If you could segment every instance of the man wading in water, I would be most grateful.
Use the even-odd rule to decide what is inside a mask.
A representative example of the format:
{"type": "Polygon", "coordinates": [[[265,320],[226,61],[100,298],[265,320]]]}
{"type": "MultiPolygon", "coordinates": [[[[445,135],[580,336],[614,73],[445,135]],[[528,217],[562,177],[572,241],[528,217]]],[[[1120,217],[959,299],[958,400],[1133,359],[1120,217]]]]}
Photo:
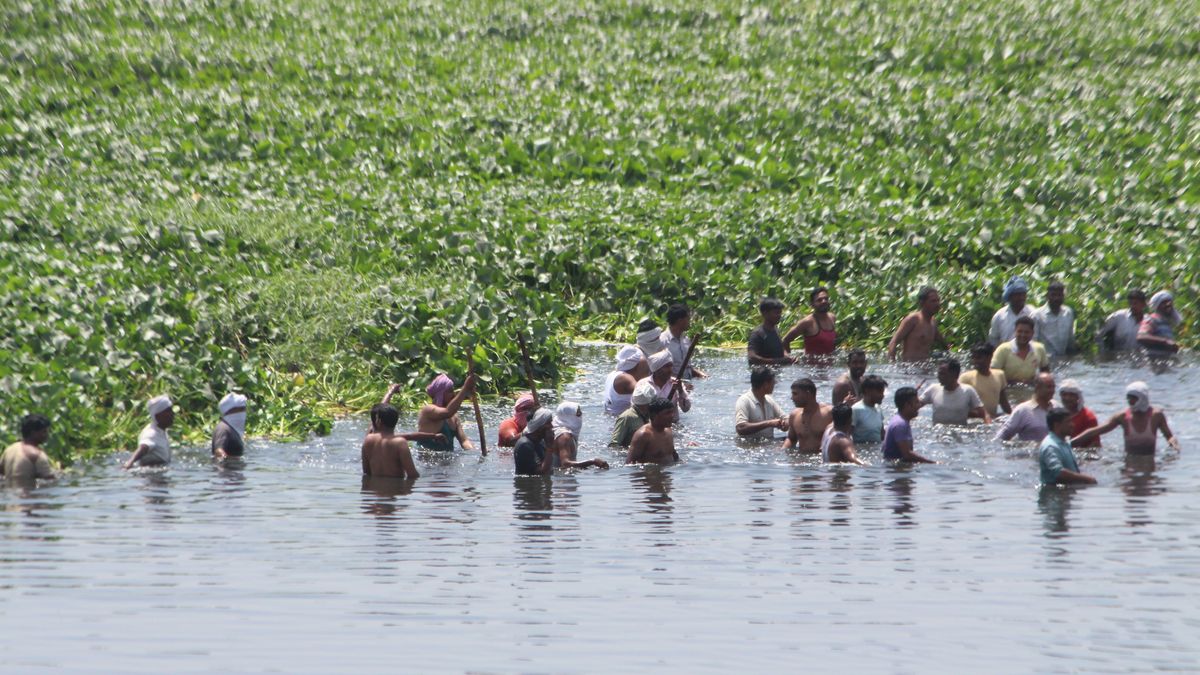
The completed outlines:
{"type": "Polygon", "coordinates": [[[851,406],[860,400],[862,396],[862,381],[868,364],[865,351],[858,349],[851,350],[847,357],[848,372],[844,374],[836,380],[832,388],[832,405],[843,403],[851,406]]]}
{"type": "Polygon", "coordinates": [[[394,434],[400,413],[392,405],[380,403],[371,410],[374,432],[367,435],[361,447],[362,470],[364,475],[376,477],[392,477],[412,480],[420,477],[405,437],[394,434]]]}
{"type": "Polygon", "coordinates": [[[893,336],[887,348],[888,359],[895,361],[897,348],[900,345],[900,359],[905,362],[924,361],[930,358],[932,348],[935,343],[945,344],[945,340],[938,329],[936,316],[941,307],[939,292],[931,287],[923,287],[918,295],[918,309],[905,317],[893,336]]]}
{"type": "Polygon", "coordinates": [[[818,403],[816,387],[810,378],[802,378],[794,381],[791,386],[792,399],[796,409],[790,414],[788,436],[783,445],[783,449],[792,449],[806,453],[820,453],[824,432],[832,421],[832,406],[818,403]]]}
{"type": "Polygon", "coordinates": [[[783,339],[784,349],[790,349],[791,343],[798,337],[803,338],[805,353],[811,356],[820,356],[832,354],[836,346],[836,317],[830,310],[831,302],[827,288],[822,287],[814,290],[810,295],[811,313],[803,318],[787,332],[783,339]]]}
{"type": "Polygon", "coordinates": [[[440,451],[450,451],[454,450],[453,439],[457,438],[464,450],[473,451],[475,446],[467,436],[457,415],[462,403],[473,393],[478,378],[473,374],[467,377],[461,389],[457,393],[453,392],[454,383],[446,374],[441,374],[426,388],[432,402],[424,405],[418,415],[418,432],[441,434],[441,438],[436,440],[417,440],[418,445],[424,449],[440,451]]]}
{"type": "Polygon", "coordinates": [[[674,438],[671,426],[674,420],[674,403],[663,398],[657,397],[649,403],[650,422],[635,432],[626,460],[626,464],[645,463],[667,464],[678,461],[679,457],[674,445],[674,438]]]}

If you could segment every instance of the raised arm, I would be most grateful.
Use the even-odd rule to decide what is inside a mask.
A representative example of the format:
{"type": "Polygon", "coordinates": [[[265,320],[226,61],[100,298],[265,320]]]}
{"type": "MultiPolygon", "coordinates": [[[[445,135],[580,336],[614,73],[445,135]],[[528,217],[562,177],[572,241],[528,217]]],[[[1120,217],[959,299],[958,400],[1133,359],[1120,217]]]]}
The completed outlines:
{"type": "Polygon", "coordinates": [[[457,414],[463,403],[473,392],[478,378],[473,374],[467,377],[462,388],[459,391],[448,403],[445,407],[430,405],[430,418],[434,421],[443,421],[457,414]]]}
{"type": "Polygon", "coordinates": [[[1074,447],[1080,447],[1097,437],[1110,432],[1120,426],[1123,413],[1117,413],[1110,418],[1107,422],[1103,424],[1084,431],[1078,436],[1071,439],[1071,445],[1074,447]]]}

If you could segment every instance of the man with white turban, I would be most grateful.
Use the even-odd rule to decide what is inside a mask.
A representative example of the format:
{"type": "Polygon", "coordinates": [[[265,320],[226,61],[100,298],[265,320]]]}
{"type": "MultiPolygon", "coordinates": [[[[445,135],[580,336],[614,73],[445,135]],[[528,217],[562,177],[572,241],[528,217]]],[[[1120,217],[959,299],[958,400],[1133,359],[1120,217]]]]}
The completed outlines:
{"type": "MultiPolygon", "coordinates": [[[[568,401],[560,403],[551,416],[549,423],[549,432],[544,438],[546,443],[547,451],[536,472],[542,475],[549,474],[555,468],[584,468],[595,467],[605,469],[609,468],[609,464],[604,460],[597,458],[581,461],[577,460],[578,443],[582,428],[582,411],[578,403],[568,401]]],[[[532,418],[527,426],[526,436],[533,436],[536,441],[537,426],[531,435],[527,427],[534,425],[536,420],[532,418]]],[[[539,409],[534,417],[541,414],[544,409],[539,409]]]]}
{"type": "MultiPolygon", "coordinates": [[[[1073,379],[1068,379],[1062,383],[1058,390],[1062,405],[1071,415],[1071,428],[1070,437],[1074,438],[1091,428],[1098,425],[1098,421],[1094,413],[1084,405],[1082,390],[1078,382],[1073,379]]],[[[1098,437],[1092,440],[1086,447],[1100,447],[1101,443],[1098,437]]]]}
{"type": "Polygon", "coordinates": [[[244,444],[247,404],[247,397],[241,394],[231,392],[221,399],[218,406],[221,417],[213,431],[211,445],[212,455],[219,460],[232,456],[239,457],[244,455],[244,444]]]}
{"type": "Polygon", "coordinates": [[[1166,291],[1160,291],[1152,296],[1149,303],[1150,314],[1144,319],[1139,329],[1137,340],[1149,356],[1160,358],[1170,357],[1179,351],[1179,347],[1174,338],[1174,327],[1181,322],[1182,317],[1174,307],[1172,294],[1166,291]]]}
{"type": "Polygon", "coordinates": [[[635,432],[650,421],[649,408],[650,402],[658,396],[657,389],[651,381],[643,381],[635,388],[631,398],[631,406],[616,418],[611,438],[610,445],[621,447],[628,447],[635,432]]]}
{"type": "Polygon", "coordinates": [[[1014,339],[1015,332],[1015,323],[1018,317],[1025,316],[1032,317],[1032,312],[1026,304],[1028,290],[1028,283],[1019,276],[1009,279],[1004,288],[1002,298],[1006,304],[994,314],[991,323],[988,342],[994,346],[998,346],[1014,339]]]}
{"type": "Polygon", "coordinates": [[[1106,423],[1088,430],[1072,440],[1072,446],[1083,447],[1092,440],[1119,427],[1123,428],[1126,453],[1132,455],[1154,455],[1156,451],[1157,437],[1160,432],[1167,440],[1168,445],[1176,451],[1180,449],[1179,442],[1169,427],[1165,414],[1161,410],[1151,407],[1149,389],[1145,382],[1136,381],[1127,386],[1126,395],[1129,406],[1126,410],[1112,416],[1106,423]]]}
{"type": "Polygon", "coordinates": [[[174,423],[173,403],[168,396],[164,395],[150,399],[147,403],[147,412],[152,420],[141,432],[136,450],[123,467],[129,469],[135,465],[146,466],[162,466],[170,463],[172,456],[169,438],[166,430],[174,423]]]}
{"type": "Polygon", "coordinates": [[[639,325],[636,340],[637,346],[647,358],[652,354],[662,349],[660,338],[661,338],[662,331],[653,319],[645,319],[639,325]]]}
{"type": "Polygon", "coordinates": [[[691,402],[685,387],[681,381],[673,377],[674,365],[670,352],[664,349],[653,354],[647,358],[651,372],[650,376],[638,382],[651,382],[656,388],[659,397],[677,401],[679,409],[683,412],[688,412],[691,407],[691,402]],[[669,395],[675,382],[675,397],[673,398],[669,395]]]}
{"type": "Polygon", "coordinates": [[[640,348],[632,345],[626,345],[619,350],[616,357],[616,369],[609,374],[605,383],[604,408],[606,413],[612,415],[619,415],[630,407],[630,398],[639,379],[648,376],[650,372],[647,361],[640,348]]]}

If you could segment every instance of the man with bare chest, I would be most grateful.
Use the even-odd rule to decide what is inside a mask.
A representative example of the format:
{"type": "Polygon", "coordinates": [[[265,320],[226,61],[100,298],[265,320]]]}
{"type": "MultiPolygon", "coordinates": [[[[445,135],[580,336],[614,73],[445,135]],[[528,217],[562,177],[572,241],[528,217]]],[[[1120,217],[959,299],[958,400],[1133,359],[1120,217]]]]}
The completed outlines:
{"type": "Polygon", "coordinates": [[[934,343],[946,343],[937,325],[936,315],[941,306],[939,293],[933,287],[923,287],[918,295],[918,310],[911,313],[903,320],[888,345],[888,357],[895,361],[897,348],[900,347],[900,359],[907,362],[928,360],[934,343]]]}
{"type": "Polygon", "coordinates": [[[796,407],[789,417],[788,437],[783,446],[784,449],[793,449],[806,453],[820,453],[822,439],[826,428],[832,421],[832,406],[818,403],[816,387],[810,378],[802,378],[794,381],[791,386],[792,400],[796,407]]]}
{"type": "Polygon", "coordinates": [[[394,434],[399,415],[397,409],[387,404],[379,404],[372,409],[371,414],[375,432],[368,434],[362,445],[361,453],[363,474],[367,476],[403,478],[411,480],[419,476],[406,439],[402,436],[394,434]]]}
{"type": "Polygon", "coordinates": [[[634,434],[626,460],[626,464],[646,463],[667,464],[678,461],[679,457],[674,445],[673,431],[670,427],[674,420],[674,403],[658,396],[649,404],[650,422],[642,427],[634,434]]]}

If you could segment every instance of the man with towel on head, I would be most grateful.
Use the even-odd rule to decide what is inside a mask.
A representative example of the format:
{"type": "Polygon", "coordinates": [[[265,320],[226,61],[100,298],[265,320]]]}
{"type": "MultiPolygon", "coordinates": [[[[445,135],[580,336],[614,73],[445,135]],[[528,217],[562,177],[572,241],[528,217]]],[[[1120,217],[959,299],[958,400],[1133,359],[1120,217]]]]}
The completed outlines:
{"type": "Polygon", "coordinates": [[[565,401],[556,408],[551,421],[553,443],[547,461],[552,468],[583,468],[594,467],[606,469],[610,467],[603,459],[593,459],[577,462],[577,450],[582,428],[582,411],[578,403],[565,401]]]}
{"type": "MultiPolygon", "coordinates": [[[[1071,414],[1071,429],[1068,436],[1073,438],[1098,425],[1098,420],[1092,410],[1084,406],[1082,390],[1078,383],[1071,378],[1062,383],[1058,390],[1063,408],[1071,414]]],[[[1096,437],[1086,444],[1077,447],[1101,447],[1100,439],[1096,437]]]]}
{"type": "Polygon", "coordinates": [[[244,454],[244,442],[247,402],[247,398],[243,395],[231,392],[221,399],[218,405],[221,416],[212,434],[211,449],[213,457],[217,459],[222,459],[232,456],[239,457],[244,454]]]}
{"type": "Polygon", "coordinates": [[[616,418],[611,438],[610,446],[629,447],[635,432],[650,421],[649,403],[658,397],[657,390],[652,381],[643,381],[637,385],[631,398],[631,406],[616,418]]]}
{"type": "Polygon", "coordinates": [[[649,358],[649,356],[662,349],[661,338],[662,331],[653,319],[645,319],[639,325],[636,340],[636,344],[645,357],[649,358]]]}
{"type": "Polygon", "coordinates": [[[1024,316],[1032,318],[1032,311],[1026,304],[1028,290],[1028,284],[1019,276],[1010,279],[1005,285],[1002,298],[1006,305],[995,312],[991,322],[988,341],[995,347],[1014,339],[1017,318],[1024,316]]]}
{"type": "Polygon", "coordinates": [[[1129,405],[1127,409],[1112,416],[1106,423],[1088,430],[1070,440],[1073,447],[1086,447],[1090,441],[1119,427],[1124,431],[1125,450],[1127,454],[1152,456],[1156,453],[1157,438],[1160,433],[1166,438],[1169,446],[1176,451],[1180,450],[1179,442],[1169,427],[1166,417],[1162,410],[1151,406],[1148,384],[1137,380],[1126,387],[1126,397],[1129,405]]]}
{"type": "Polygon", "coordinates": [[[166,430],[171,427],[174,421],[173,403],[168,396],[164,395],[150,399],[147,404],[147,412],[152,420],[141,432],[136,450],[123,467],[129,469],[135,465],[146,466],[163,466],[170,463],[172,456],[169,438],[166,430]]]}
{"type": "Polygon", "coordinates": [[[1138,344],[1145,350],[1147,355],[1153,358],[1169,358],[1178,352],[1179,347],[1174,338],[1174,327],[1181,323],[1182,317],[1173,305],[1173,295],[1167,291],[1159,291],[1152,296],[1149,303],[1150,314],[1143,319],[1137,337],[1138,344]]]}
{"type": "Polygon", "coordinates": [[[453,441],[456,437],[464,450],[473,451],[475,446],[467,436],[457,415],[462,404],[473,392],[478,378],[473,373],[467,377],[461,389],[455,394],[453,381],[445,374],[439,374],[426,389],[432,403],[424,405],[418,415],[418,432],[440,434],[441,440],[416,440],[417,444],[425,449],[441,451],[452,451],[454,447],[453,441]]]}
{"type": "Polygon", "coordinates": [[[662,349],[648,357],[649,366],[651,372],[650,376],[639,381],[639,385],[643,382],[651,382],[656,388],[658,396],[671,400],[669,396],[673,383],[678,382],[675,399],[681,412],[688,412],[691,407],[691,402],[683,383],[673,376],[674,370],[674,364],[669,350],[662,349]]]}
{"type": "Polygon", "coordinates": [[[512,417],[505,420],[501,423],[499,428],[498,445],[502,447],[514,447],[527,425],[528,417],[534,410],[534,399],[532,393],[525,393],[518,397],[514,405],[512,417]]]}
{"type": "Polygon", "coordinates": [[[630,398],[638,381],[648,376],[651,372],[646,359],[640,347],[628,345],[619,350],[616,357],[616,369],[608,375],[605,383],[604,406],[605,412],[610,415],[620,415],[630,407],[630,398]]]}

